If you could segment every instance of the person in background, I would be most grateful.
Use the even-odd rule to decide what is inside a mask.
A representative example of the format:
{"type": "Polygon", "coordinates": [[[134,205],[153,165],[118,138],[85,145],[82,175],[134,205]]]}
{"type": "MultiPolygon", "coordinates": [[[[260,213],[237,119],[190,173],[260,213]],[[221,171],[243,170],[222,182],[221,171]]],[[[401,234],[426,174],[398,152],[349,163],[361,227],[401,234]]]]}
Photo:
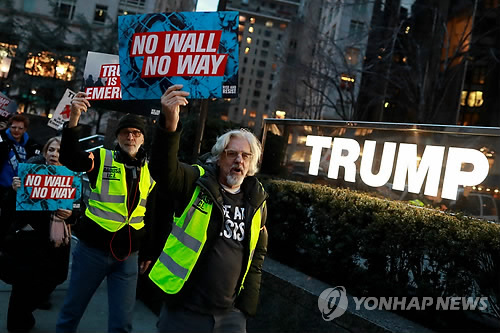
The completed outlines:
{"type": "Polygon", "coordinates": [[[27,131],[29,124],[29,119],[22,115],[14,115],[9,118],[8,125],[8,129],[0,134],[0,252],[2,246],[4,237],[9,230],[12,224],[13,215],[15,211],[15,193],[12,188],[12,181],[13,177],[17,176],[18,164],[25,162],[33,156],[40,153],[39,146],[36,142],[29,137],[27,131]]]}
{"type": "MultiPolygon", "coordinates": [[[[180,105],[187,105],[187,92],[181,91],[182,85],[173,85],[162,95],[162,113],[154,138],[151,161],[151,173],[162,190],[178,200],[170,234],[164,242],[164,248],[148,276],[164,292],[165,300],[157,325],[159,332],[246,332],[246,317],[255,315],[259,297],[262,266],[267,250],[267,231],[265,226],[267,211],[266,204],[267,194],[262,185],[254,175],[257,171],[261,150],[261,142],[250,132],[243,129],[229,131],[217,139],[210,155],[197,165],[189,165],[178,161],[178,154],[181,131],[179,120],[180,105]]],[[[156,220],[155,224],[167,223],[163,221],[156,220]]]]}
{"type": "Polygon", "coordinates": [[[132,316],[135,304],[138,270],[144,272],[149,266],[151,259],[139,257],[140,242],[146,236],[145,220],[147,200],[155,185],[150,173],[143,144],[145,139],[145,121],[139,116],[131,114],[125,115],[120,119],[115,133],[118,143],[114,150],[100,149],[94,153],[82,151],[78,142],[80,130],[78,123],[81,113],[86,112],[90,105],[85,93],[79,91],[72,100],[70,118],[63,132],[61,151],[61,162],[71,170],[81,172],[87,172],[91,191],[85,215],[78,228],[79,241],[74,250],[69,288],[56,325],[56,332],[75,332],[83,314],[95,292],[103,280],[107,278],[109,316],[108,321],[108,332],[132,332],[132,316]]]}
{"type": "MultiPolygon", "coordinates": [[[[77,214],[73,214],[72,210],[60,209],[56,211],[19,211],[15,213],[15,223],[12,231],[7,238],[12,237],[12,246],[10,250],[16,259],[16,277],[12,284],[12,289],[9,302],[7,320],[7,328],[9,332],[28,332],[35,324],[35,319],[32,312],[38,308],[50,309],[49,297],[56,287],[67,279],[69,262],[71,230],[69,224],[74,223],[77,214]]],[[[43,148],[42,154],[29,159],[26,163],[54,165],[60,165],[59,156],[61,137],[54,137],[49,139],[43,148]]],[[[16,192],[21,185],[21,181],[18,177],[14,177],[12,183],[12,189],[16,192]]]]}

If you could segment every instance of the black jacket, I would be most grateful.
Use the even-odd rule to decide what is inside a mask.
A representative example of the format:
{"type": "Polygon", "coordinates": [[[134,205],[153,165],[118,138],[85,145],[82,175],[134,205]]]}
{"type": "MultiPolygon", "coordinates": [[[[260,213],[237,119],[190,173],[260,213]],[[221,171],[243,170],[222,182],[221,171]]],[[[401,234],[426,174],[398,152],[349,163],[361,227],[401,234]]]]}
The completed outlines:
{"type": "MultiPolygon", "coordinates": [[[[219,234],[223,224],[222,201],[222,196],[220,192],[220,186],[217,180],[217,169],[214,165],[206,164],[202,165],[205,170],[205,175],[201,177],[197,167],[179,162],[177,155],[179,149],[180,131],[172,133],[167,132],[161,128],[157,128],[153,142],[150,170],[153,177],[158,183],[163,195],[175,198],[174,211],[179,217],[191,198],[196,186],[200,185],[212,198],[215,204],[210,220],[207,232],[207,240],[200,256],[200,261],[213,241],[219,234]]],[[[260,235],[250,268],[244,283],[244,288],[237,297],[235,306],[248,315],[255,315],[258,303],[260,289],[262,266],[267,250],[267,231],[264,226],[266,219],[266,210],[263,216],[260,235]]],[[[267,195],[256,177],[250,176],[245,178],[241,188],[252,213],[248,215],[249,220],[253,217],[254,213],[266,201],[267,195]]],[[[169,306],[182,305],[182,299],[188,293],[192,279],[188,279],[183,288],[178,294],[172,295],[165,294],[166,301],[169,306]]],[[[167,220],[163,219],[155,219],[155,224],[172,223],[171,215],[167,220]]],[[[248,258],[245,254],[245,261],[241,264],[244,271],[248,258]]],[[[191,277],[198,273],[195,265],[191,277]]],[[[163,245],[167,239],[165,235],[162,240],[163,245]]],[[[246,239],[248,247],[249,236],[246,239]]]]}
{"type": "MultiPolygon", "coordinates": [[[[83,214],[82,221],[78,223],[77,228],[76,236],[90,246],[105,251],[110,251],[111,245],[115,255],[120,258],[126,257],[129,252],[134,252],[141,249],[139,255],[141,260],[145,260],[152,259],[152,255],[147,251],[147,246],[143,252],[142,241],[146,235],[149,227],[149,217],[148,212],[150,203],[148,199],[145,221],[145,227],[138,230],[131,227],[124,227],[115,233],[107,231],[83,214]]],[[[73,128],[64,128],[62,138],[60,156],[60,162],[71,170],[78,172],[86,172],[90,182],[90,186],[94,187],[96,183],[101,161],[98,151],[94,154],[83,151],[80,147],[79,142],[81,127],[78,126],[73,128]]],[[[117,146],[115,157],[117,161],[131,167],[138,167],[144,165],[146,158],[145,150],[141,148],[137,160],[133,160],[117,146]]],[[[134,189],[138,180],[133,178],[131,168],[126,168],[127,189],[134,189]]],[[[131,204],[132,210],[136,207],[139,200],[139,196],[135,196],[135,201],[131,204]]],[[[150,196],[155,195],[152,190],[150,196]]]]}
{"type": "MultiPolygon", "coordinates": [[[[67,279],[69,263],[70,248],[70,244],[61,246],[57,248],[53,246],[50,240],[50,224],[52,211],[16,211],[15,216],[16,221],[14,225],[11,234],[7,237],[13,237],[17,233],[23,233],[23,237],[16,237],[18,244],[13,244],[16,248],[16,256],[18,263],[18,267],[21,271],[16,282],[29,281],[35,276],[39,280],[51,285],[55,286],[62,283],[67,279]],[[34,229],[30,231],[21,231],[19,230],[34,229]]],[[[28,159],[27,163],[38,164],[45,164],[46,162],[44,157],[40,155],[28,159]]],[[[72,225],[77,219],[80,213],[79,209],[74,209],[72,214],[65,222],[72,225]]]]}

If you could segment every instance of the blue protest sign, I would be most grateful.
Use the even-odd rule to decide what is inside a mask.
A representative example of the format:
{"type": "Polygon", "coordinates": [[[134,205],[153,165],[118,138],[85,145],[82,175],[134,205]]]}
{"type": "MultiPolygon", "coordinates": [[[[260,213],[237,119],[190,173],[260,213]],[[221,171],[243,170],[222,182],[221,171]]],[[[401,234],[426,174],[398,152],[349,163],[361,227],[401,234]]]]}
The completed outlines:
{"type": "Polygon", "coordinates": [[[160,99],[163,93],[173,84],[183,84],[183,90],[190,92],[189,98],[197,99],[216,98],[232,98],[238,96],[238,61],[239,57],[238,30],[238,12],[178,12],[120,16],[118,20],[120,73],[123,100],[135,100],[160,99]]]}
{"type": "Polygon", "coordinates": [[[17,190],[16,205],[16,210],[21,211],[55,211],[58,209],[73,209],[73,202],[79,200],[81,196],[81,181],[80,174],[72,171],[63,166],[59,166],[40,164],[19,163],[18,175],[21,179],[21,187],[17,190]]]}

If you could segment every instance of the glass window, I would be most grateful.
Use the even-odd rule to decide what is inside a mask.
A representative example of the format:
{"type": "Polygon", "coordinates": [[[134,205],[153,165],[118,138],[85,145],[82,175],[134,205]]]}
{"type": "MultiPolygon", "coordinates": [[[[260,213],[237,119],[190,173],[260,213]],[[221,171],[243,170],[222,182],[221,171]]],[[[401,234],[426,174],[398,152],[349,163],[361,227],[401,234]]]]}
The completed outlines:
{"type": "Polygon", "coordinates": [[[364,35],[364,23],[359,21],[351,20],[350,25],[349,31],[349,35],[352,39],[356,40],[360,40],[363,39],[364,35]]]}
{"type": "Polygon", "coordinates": [[[75,68],[76,58],[69,56],[56,56],[55,54],[45,51],[35,54],[29,54],[25,66],[25,73],[29,75],[47,77],[58,79],[66,81],[70,81],[73,79],[75,72],[75,68]]]}
{"type": "Polygon", "coordinates": [[[73,19],[74,15],[76,0],[58,0],[56,4],[56,17],[58,18],[69,19],[69,20],[73,19]]]}
{"type": "Polygon", "coordinates": [[[104,23],[106,19],[108,6],[105,6],[96,4],[94,16],[94,22],[100,23],[104,23]]]}

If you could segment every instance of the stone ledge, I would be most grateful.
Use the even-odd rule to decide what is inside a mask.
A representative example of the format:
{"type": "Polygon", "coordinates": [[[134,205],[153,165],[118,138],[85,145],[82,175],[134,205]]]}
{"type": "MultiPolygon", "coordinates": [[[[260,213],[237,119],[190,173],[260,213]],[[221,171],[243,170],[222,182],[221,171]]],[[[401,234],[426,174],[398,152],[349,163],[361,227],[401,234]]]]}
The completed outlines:
{"type": "Polygon", "coordinates": [[[348,295],[349,304],[346,312],[341,316],[329,322],[323,320],[318,307],[318,298],[322,291],[332,286],[317,280],[269,258],[265,259],[263,270],[263,280],[261,290],[261,297],[259,309],[256,317],[249,320],[248,325],[248,331],[252,333],[261,332],[337,332],[341,333],[352,332],[411,333],[415,332],[422,333],[433,331],[391,312],[380,310],[355,310],[355,303],[352,297],[348,295]]]}

